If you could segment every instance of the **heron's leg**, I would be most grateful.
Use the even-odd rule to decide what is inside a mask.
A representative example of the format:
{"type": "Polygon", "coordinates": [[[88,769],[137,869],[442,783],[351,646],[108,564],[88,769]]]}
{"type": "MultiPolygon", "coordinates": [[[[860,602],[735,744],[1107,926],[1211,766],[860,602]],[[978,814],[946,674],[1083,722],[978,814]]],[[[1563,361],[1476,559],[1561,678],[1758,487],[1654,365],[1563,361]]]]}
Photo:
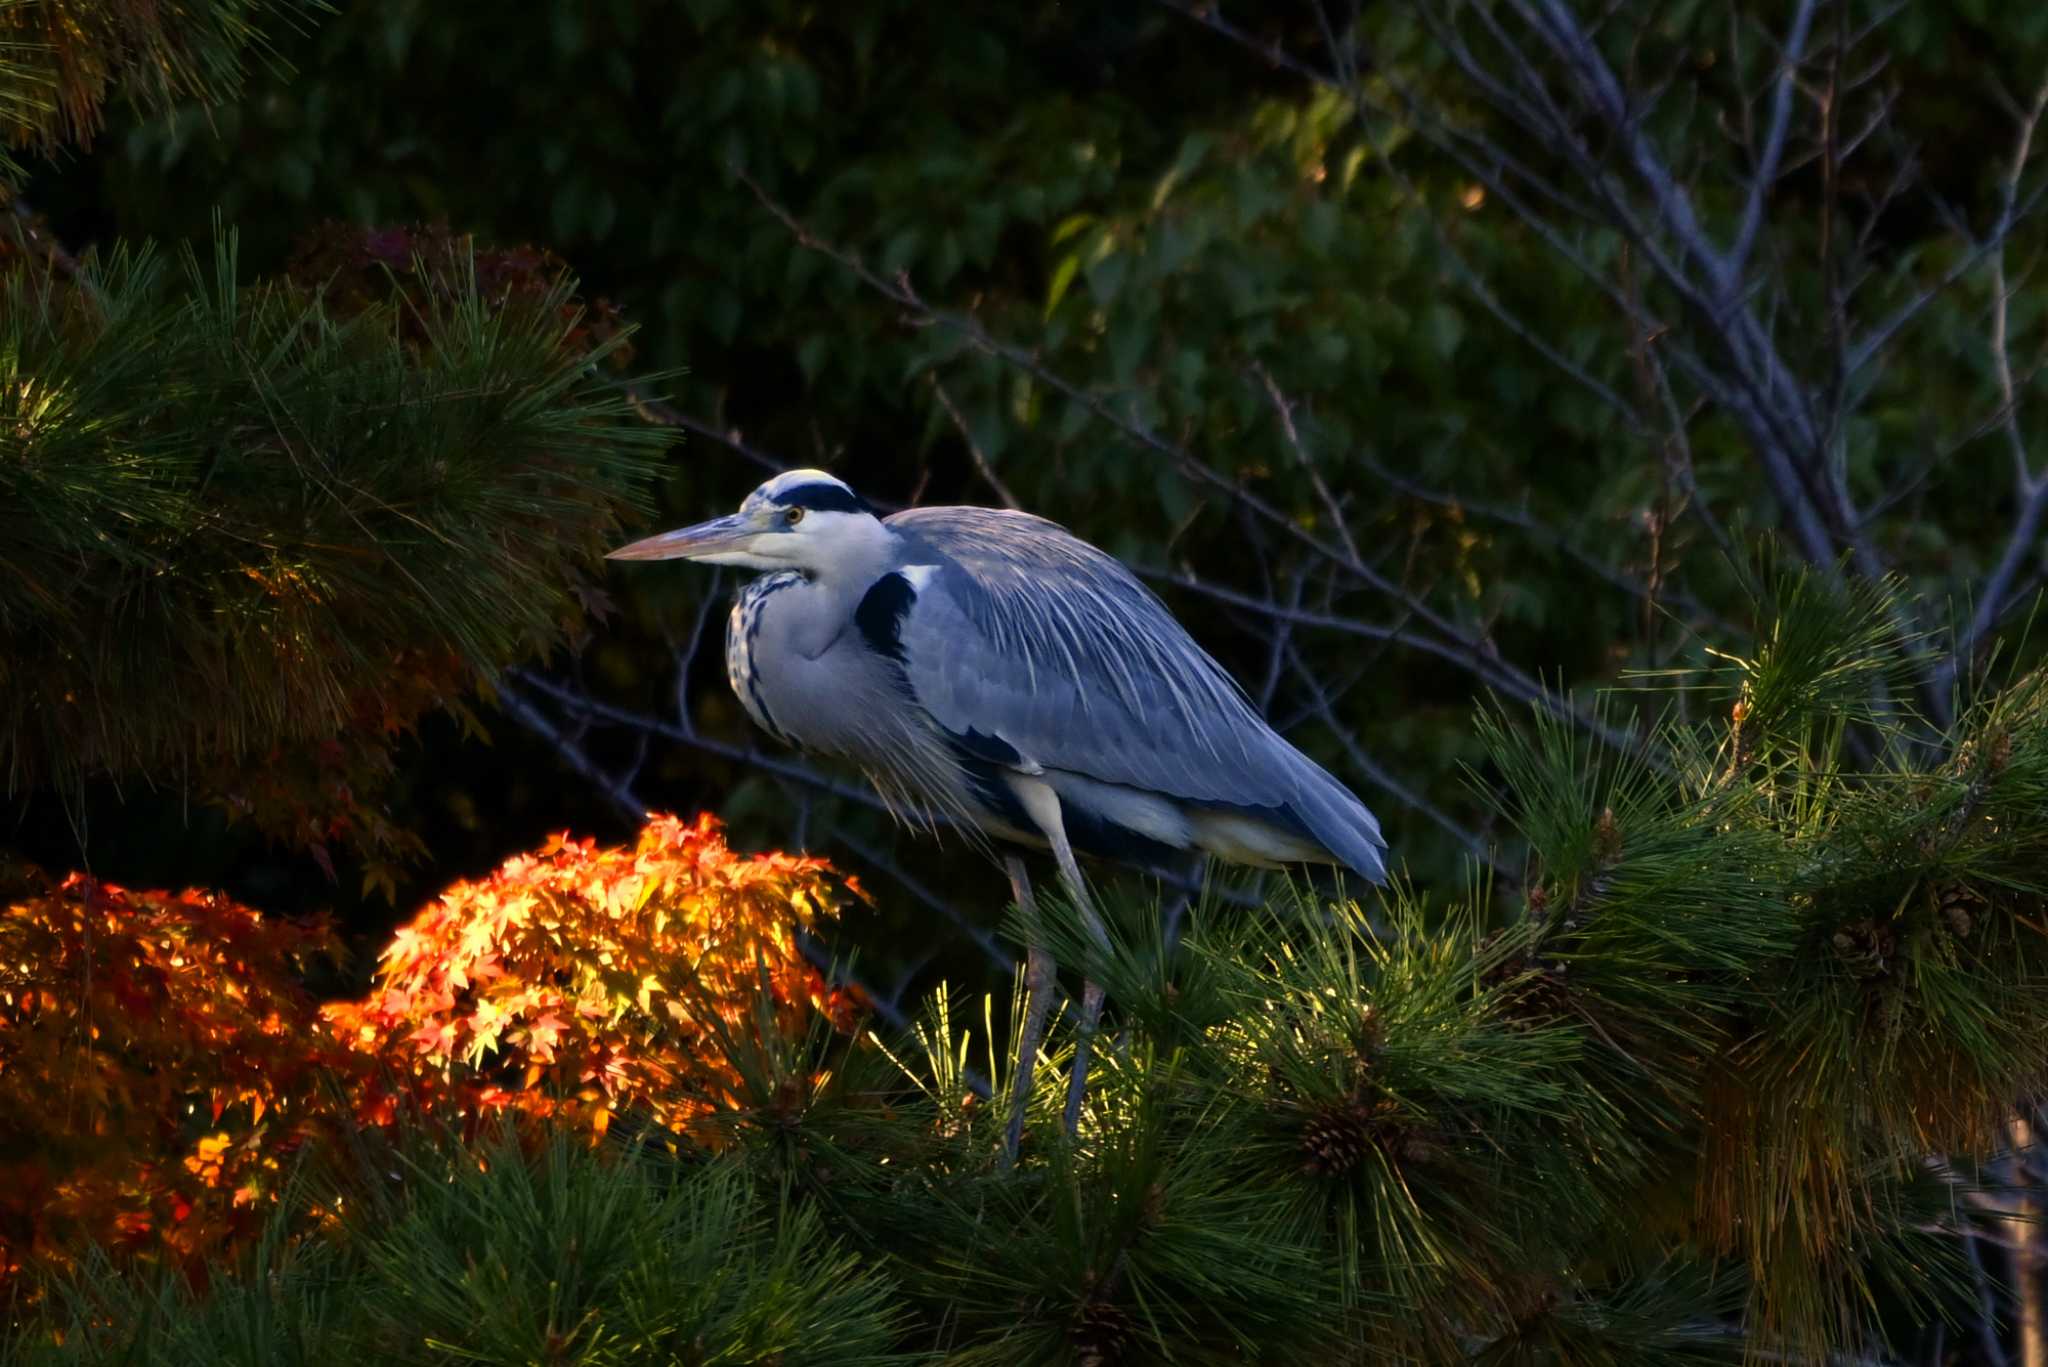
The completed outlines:
{"type": "MultiPolygon", "coordinates": [[[[1032,821],[1041,828],[1051,846],[1064,883],[1079,912],[1085,932],[1096,949],[1105,955],[1110,947],[1106,927],[1088,891],[1066,833],[1057,792],[1040,778],[1012,773],[1007,778],[1032,821]]],[[[1101,985],[1085,977],[1064,1124],[1069,1136],[1075,1132],[1085,1091],[1091,1044],[1099,1025],[1105,994],[1101,985]]]]}
{"type": "Polygon", "coordinates": [[[1051,847],[1063,881],[1080,914],[1085,932],[1098,951],[1106,953],[1110,947],[1105,925],[1089,894],[1065,830],[1058,793],[1042,779],[1012,772],[1005,777],[1028,815],[1045,836],[1051,847]]]}
{"type": "Polygon", "coordinates": [[[1026,1005],[1012,1080],[1011,1112],[1005,1136],[1003,1161],[1006,1168],[1015,1160],[1034,1083],[1036,1063],[1053,999],[1056,980],[1056,963],[1046,944],[1027,872],[1022,857],[1012,853],[1004,858],[1014,897],[1027,926],[1026,1005]]]}
{"type": "Polygon", "coordinates": [[[1064,1131],[1071,1137],[1076,1131],[1084,1097],[1092,1043],[1098,1029],[1105,997],[1104,987],[1091,980],[1084,980],[1082,1002],[1069,1088],[1063,1118],[1064,1131]]]}
{"type": "MultiPolygon", "coordinates": [[[[1070,1083],[1063,1118],[1064,1131],[1070,1136],[1075,1133],[1084,1099],[1092,1045],[1099,1027],[1105,996],[1105,988],[1088,977],[1084,979],[1070,1083]]],[[[1098,951],[1106,955],[1110,946],[1105,924],[1086,886],[1055,806],[1055,814],[1047,832],[1067,891],[1079,911],[1084,928],[1098,951]]]]}

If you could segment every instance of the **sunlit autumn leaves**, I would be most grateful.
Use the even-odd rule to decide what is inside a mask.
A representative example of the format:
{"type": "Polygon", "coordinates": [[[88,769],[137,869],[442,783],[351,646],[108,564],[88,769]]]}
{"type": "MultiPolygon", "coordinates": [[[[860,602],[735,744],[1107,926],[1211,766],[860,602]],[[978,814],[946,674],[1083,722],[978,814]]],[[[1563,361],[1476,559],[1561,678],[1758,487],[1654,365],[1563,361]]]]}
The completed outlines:
{"type": "Polygon", "coordinates": [[[357,1059],[323,1033],[316,1003],[297,983],[304,961],[334,948],[325,927],[269,919],[214,893],[132,892],[76,873],[57,883],[29,870],[12,870],[0,880],[0,1185],[0,1269],[92,1239],[118,1246],[153,1246],[198,1259],[254,1225],[279,1161],[320,1106],[322,1079],[347,1076],[357,1059]]]}
{"type": "Polygon", "coordinates": [[[707,1031],[802,1030],[819,1009],[842,1021],[850,1009],[803,960],[795,936],[842,902],[852,885],[816,859],[733,853],[708,817],[690,823],[654,815],[630,848],[557,837],[478,881],[456,884],[395,933],[364,999],[319,1006],[300,984],[305,963],[336,948],[325,926],[272,919],[212,893],[134,892],[75,874],[61,882],[16,869],[0,885],[0,1287],[29,1263],[61,1257],[87,1240],[198,1263],[257,1228],[298,1145],[348,1126],[398,1124],[427,1112],[467,1128],[496,1112],[563,1118],[600,1132],[624,1112],[679,1132],[737,1081],[707,1031]]]}
{"type": "Polygon", "coordinates": [[[848,885],[819,860],[775,854],[736,858],[706,816],[693,824],[655,815],[630,849],[554,837],[537,853],[515,857],[484,880],[457,884],[398,931],[384,952],[371,993],[360,1002],[330,1004],[324,1012],[343,1040],[393,1066],[395,1077],[373,1088],[375,1118],[389,1118],[390,1082],[469,1117],[508,1108],[536,1115],[567,1115],[602,1132],[617,1111],[634,1108],[676,1131],[737,1080],[705,1034],[716,1021],[731,1029],[750,1026],[765,988],[782,1029],[799,1028],[811,1010],[844,1011],[800,953],[795,936],[833,906],[848,885]]]}

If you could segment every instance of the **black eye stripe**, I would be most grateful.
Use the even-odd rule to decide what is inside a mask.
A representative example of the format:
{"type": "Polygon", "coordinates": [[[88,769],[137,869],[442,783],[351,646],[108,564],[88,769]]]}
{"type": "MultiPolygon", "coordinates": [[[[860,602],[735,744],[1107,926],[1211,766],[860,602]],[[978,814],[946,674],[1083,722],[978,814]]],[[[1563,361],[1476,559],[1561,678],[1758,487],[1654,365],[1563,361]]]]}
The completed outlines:
{"type": "Polygon", "coordinates": [[[793,487],[772,496],[771,501],[779,507],[796,507],[817,511],[872,513],[873,508],[851,490],[839,485],[817,482],[793,487]]]}

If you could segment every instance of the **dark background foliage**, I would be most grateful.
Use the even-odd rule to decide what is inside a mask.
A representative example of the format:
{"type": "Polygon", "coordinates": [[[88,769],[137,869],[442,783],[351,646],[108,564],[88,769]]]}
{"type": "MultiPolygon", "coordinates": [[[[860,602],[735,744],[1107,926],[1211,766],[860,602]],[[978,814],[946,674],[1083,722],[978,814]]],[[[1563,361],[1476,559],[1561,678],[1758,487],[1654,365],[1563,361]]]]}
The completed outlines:
{"type": "MultiPolygon", "coordinates": [[[[1343,74],[1313,9],[1247,9],[1234,36],[1160,4],[1063,4],[383,3],[270,26],[277,61],[227,104],[115,105],[91,147],[36,170],[24,196],[74,255],[133,236],[206,246],[218,213],[240,230],[240,270],[255,278],[304,264],[317,226],[439,224],[489,245],[542,244],[634,325],[633,371],[679,373],[657,386],[686,424],[650,527],[727,509],[775,462],[827,465],[885,503],[1017,500],[1161,576],[1193,575],[1227,596],[1161,585],[1175,609],[1290,731],[1381,811],[1399,858],[1427,884],[1457,881],[1467,854],[1497,842],[1459,772],[1480,757],[1471,709],[1502,677],[1585,692],[1685,656],[1693,629],[1746,624],[1740,557],[1784,518],[1738,421],[1680,394],[1685,449],[1632,427],[1475,299],[1469,277],[1584,374],[1633,397],[1644,334],[1453,157],[1302,74],[1300,63],[1343,74]],[[1398,595],[1343,581],[1234,497],[1244,491],[1368,561],[1398,595]],[[1464,646],[1419,650],[1418,603],[1457,626],[1464,646]],[[871,272],[813,249],[775,208],[871,272]],[[1006,363],[942,314],[1017,349],[1006,363]],[[1318,628],[1331,617],[1373,626],[1367,635],[1318,628]]],[[[620,804],[562,766],[562,746],[486,701],[479,730],[445,713],[422,718],[382,793],[389,819],[430,851],[372,891],[345,850],[334,882],[316,860],[159,782],[100,782],[80,801],[37,792],[18,805],[11,840],[34,857],[135,882],[219,886],[278,910],[339,904],[350,933],[367,940],[427,892],[557,828],[622,835],[620,804]]],[[[719,808],[743,840],[816,849],[869,875],[912,869],[928,898],[891,887],[857,937],[879,980],[978,975],[989,967],[935,908],[991,924],[1001,884],[977,859],[910,842],[867,807],[733,756],[755,742],[725,687],[715,643],[731,581],[674,565],[607,579],[616,608],[542,668],[577,695],[662,715],[684,658],[687,718],[725,754],[656,736],[632,775],[635,798],[672,809],[719,808]]],[[[1815,248],[1834,196],[1862,204],[1907,170],[1915,187],[1873,210],[1861,267],[1899,289],[1954,253],[1955,224],[1992,206],[2043,33],[2039,15],[1968,4],[1866,14],[1852,4],[1831,18],[1845,38],[1876,18],[1890,119],[1851,167],[1795,155],[1769,201],[1767,256],[1786,302],[1776,335],[1803,354],[1829,267],[1815,248]]],[[[1876,549],[1920,592],[1930,630],[1967,613],[2011,512],[1985,347],[1984,291],[1966,280],[1902,339],[1835,444],[1876,549]]],[[[1741,209],[1735,108],[1762,113],[1763,39],[1742,12],[1678,5],[1638,22],[1628,74],[1663,81],[1653,123],[1715,221],[1741,209]]],[[[1360,12],[1359,46],[1449,119],[1553,166],[1460,75],[1419,11],[1393,5],[1360,12]]],[[[1630,243],[1597,225],[1574,236],[1609,281],[1649,296],[1657,285],[1630,243]]],[[[626,727],[582,738],[589,759],[624,773],[645,739],[626,727]]],[[[2012,304],[2016,337],[2037,315],[2024,294],[2012,304]]]]}

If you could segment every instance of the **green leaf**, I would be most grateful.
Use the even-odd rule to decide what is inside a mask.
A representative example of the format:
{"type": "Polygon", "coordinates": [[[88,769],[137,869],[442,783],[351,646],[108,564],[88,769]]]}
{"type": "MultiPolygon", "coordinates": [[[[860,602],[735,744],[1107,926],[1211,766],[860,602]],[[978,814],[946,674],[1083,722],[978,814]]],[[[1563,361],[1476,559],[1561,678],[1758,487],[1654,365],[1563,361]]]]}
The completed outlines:
{"type": "Polygon", "coordinates": [[[1048,288],[1042,317],[1049,320],[1068,291],[1080,266],[1080,258],[1078,252],[1070,252],[1062,257],[1056,266],[1048,288]]]}

